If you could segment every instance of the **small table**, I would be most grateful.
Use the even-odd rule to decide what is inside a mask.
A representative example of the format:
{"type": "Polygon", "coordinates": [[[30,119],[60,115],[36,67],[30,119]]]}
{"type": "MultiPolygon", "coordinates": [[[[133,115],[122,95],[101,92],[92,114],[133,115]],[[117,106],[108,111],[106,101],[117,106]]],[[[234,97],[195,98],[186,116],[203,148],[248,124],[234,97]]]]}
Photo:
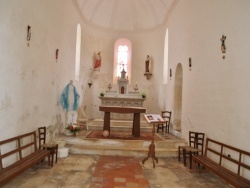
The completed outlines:
{"type": "Polygon", "coordinates": [[[134,114],[133,119],[133,124],[132,135],[135,137],[140,137],[140,113],[146,113],[146,109],[145,108],[135,107],[129,107],[111,106],[100,106],[99,109],[100,111],[104,111],[104,121],[103,130],[107,130],[110,134],[110,113],[132,113],[134,114]]]}

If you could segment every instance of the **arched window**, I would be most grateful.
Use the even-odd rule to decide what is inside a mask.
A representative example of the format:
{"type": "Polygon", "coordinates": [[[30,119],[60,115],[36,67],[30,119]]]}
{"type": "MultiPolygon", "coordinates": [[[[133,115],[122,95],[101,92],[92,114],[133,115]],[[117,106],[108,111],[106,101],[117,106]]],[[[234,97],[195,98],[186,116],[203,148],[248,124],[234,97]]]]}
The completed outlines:
{"type": "Polygon", "coordinates": [[[128,47],[125,45],[119,45],[118,48],[117,67],[117,76],[121,77],[121,71],[124,69],[127,73],[128,53],[128,47]]]}
{"type": "Polygon", "coordinates": [[[127,74],[129,81],[131,78],[131,62],[132,50],[132,46],[131,42],[127,39],[123,38],[116,40],[114,47],[114,60],[113,79],[113,83],[115,83],[116,82],[118,77],[121,77],[121,72],[123,69],[127,72],[126,76],[127,74]]]}
{"type": "Polygon", "coordinates": [[[168,37],[169,39],[168,32],[168,27],[166,30],[165,36],[164,51],[164,57],[163,72],[163,84],[167,84],[168,80],[168,74],[169,76],[168,71],[169,73],[168,68],[168,62],[169,64],[168,59],[168,52],[169,42],[168,37]]]}
{"type": "Polygon", "coordinates": [[[80,79],[80,60],[81,44],[81,27],[79,23],[77,26],[76,44],[76,50],[75,65],[75,80],[79,81],[80,79]]]}

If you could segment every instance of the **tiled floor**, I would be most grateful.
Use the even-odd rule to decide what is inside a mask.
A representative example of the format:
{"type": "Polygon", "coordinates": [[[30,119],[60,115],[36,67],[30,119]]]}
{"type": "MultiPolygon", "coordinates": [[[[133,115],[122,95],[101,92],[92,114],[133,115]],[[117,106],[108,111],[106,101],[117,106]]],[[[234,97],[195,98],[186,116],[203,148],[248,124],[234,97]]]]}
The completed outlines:
{"type": "Polygon", "coordinates": [[[57,164],[54,164],[53,168],[49,169],[46,164],[41,164],[23,173],[7,184],[2,188],[143,188],[149,187],[154,188],[225,188],[230,187],[229,185],[211,173],[190,173],[188,168],[183,166],[183,163],[178,161],[176,157],[159,158],[159,162],[154,169],[151,160],[146,161],[144,165],[141,162],[142,158],[132,157],[85,155],[70,155],[65,158],[59,158],[57,164]]]}
{"type": "MultiPolygon", "coordinates": [[[[151,157],[142,165],[142,159],[146,157],[133,157],[90,155],[75,155],[71,154],[67,157],[58,159],[58,163],[54,163],[53,168],[48,168],[47,164],[40,164],[28,170],[3,186],[3,188],[148,188],[146,187],[155,188],[227,188],[232,187],[210,172],[202,173],[190,173],[188,166],[184,168],[183,161],[179,162],[177,157],[170,157],[158,158],[158,162],[153,169],[153,165],[151,157]]],[[[170,134],[158,133],[165,139],[170,139],[175,137],[170,134]]]]}

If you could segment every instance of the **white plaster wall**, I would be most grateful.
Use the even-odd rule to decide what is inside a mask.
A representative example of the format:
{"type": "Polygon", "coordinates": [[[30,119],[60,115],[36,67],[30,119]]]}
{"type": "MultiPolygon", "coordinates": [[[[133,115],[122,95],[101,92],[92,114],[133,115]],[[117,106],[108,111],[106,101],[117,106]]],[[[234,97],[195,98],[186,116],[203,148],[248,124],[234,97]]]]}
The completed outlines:
{"type": "MultiPolygon", "coordinates": [[[[179,0],[168,21],[167,26],[169,29],[169,60],[174,76],[177,64],[181,63],[183,67],[182,122],[181,128],[183,137],[188,139],[188,130],[197,131],[206,133],[206,136],[211,138],[249,151],[249,147],[250,139],[249,135],[250,131],[250,102],[249,98],[250,88],[250,80],[249,76],[250,68],[250,55],[249,51],[250,47],[250,24],[250,1],[246,0],[234,1],[236,0],[179,0]],[[225,44],[227,48],[224,61],[222,58],[221,45],[220,39],[223,34],[227,36],[225,44]],[[189,56],[192,58],[192,70],[189,72],[188,63],[189,56]]],[[[166,107],[173,109],[174,89],[174,79],[172,79],[167,86],[166,91],[168,91],[165,100],[166,107]]]]}
{"type": "MultiPolygon", "coordinates": [[[[68,0],[45,0],[41,1],[27,0],[0,0],[0,61],[1,65],[0,74],[0,83],[1,87],[0,94],[0,113],[1,125],[0,140],[2,140],[24,133],[35,130],[40,126],[44,126],[55,125],[58,121],[57,116],[61,115],[64,122],[64,112],[59,102],[61,93],[70,80],[74,80],[75,60],[76,31],[77,25],[81,21],[72,2],[68,0]],[[31,40],[28,48],[26,38],[27,25],[31,25],[31,40]],[[55,56],[55,50],[59,48],[59,59],[56,63],[55,56]]],[[[87,86],[86,73],[89,70],[90,63],[81,67],[81,82],[73,81],[81,97],[81,104],[86,93],[84,92],[87,86]]]]}

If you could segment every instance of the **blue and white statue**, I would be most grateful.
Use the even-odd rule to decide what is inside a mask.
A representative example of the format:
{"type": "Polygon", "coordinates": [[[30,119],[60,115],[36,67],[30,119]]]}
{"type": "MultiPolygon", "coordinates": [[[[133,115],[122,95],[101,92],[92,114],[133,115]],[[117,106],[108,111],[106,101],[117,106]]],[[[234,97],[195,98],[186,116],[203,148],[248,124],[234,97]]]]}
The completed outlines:
{"type": "Polygon", "coordinates": [[[66,121],[68,124],[71,123],[76,124],[77,122],[77,111],[79,103],[79,99],[80,97],[74,85],[72,79],[69,84],[67,84],[62,93],[61,96],[60,102],[63,108],[67,113],[66,117],[66,121]]]}

